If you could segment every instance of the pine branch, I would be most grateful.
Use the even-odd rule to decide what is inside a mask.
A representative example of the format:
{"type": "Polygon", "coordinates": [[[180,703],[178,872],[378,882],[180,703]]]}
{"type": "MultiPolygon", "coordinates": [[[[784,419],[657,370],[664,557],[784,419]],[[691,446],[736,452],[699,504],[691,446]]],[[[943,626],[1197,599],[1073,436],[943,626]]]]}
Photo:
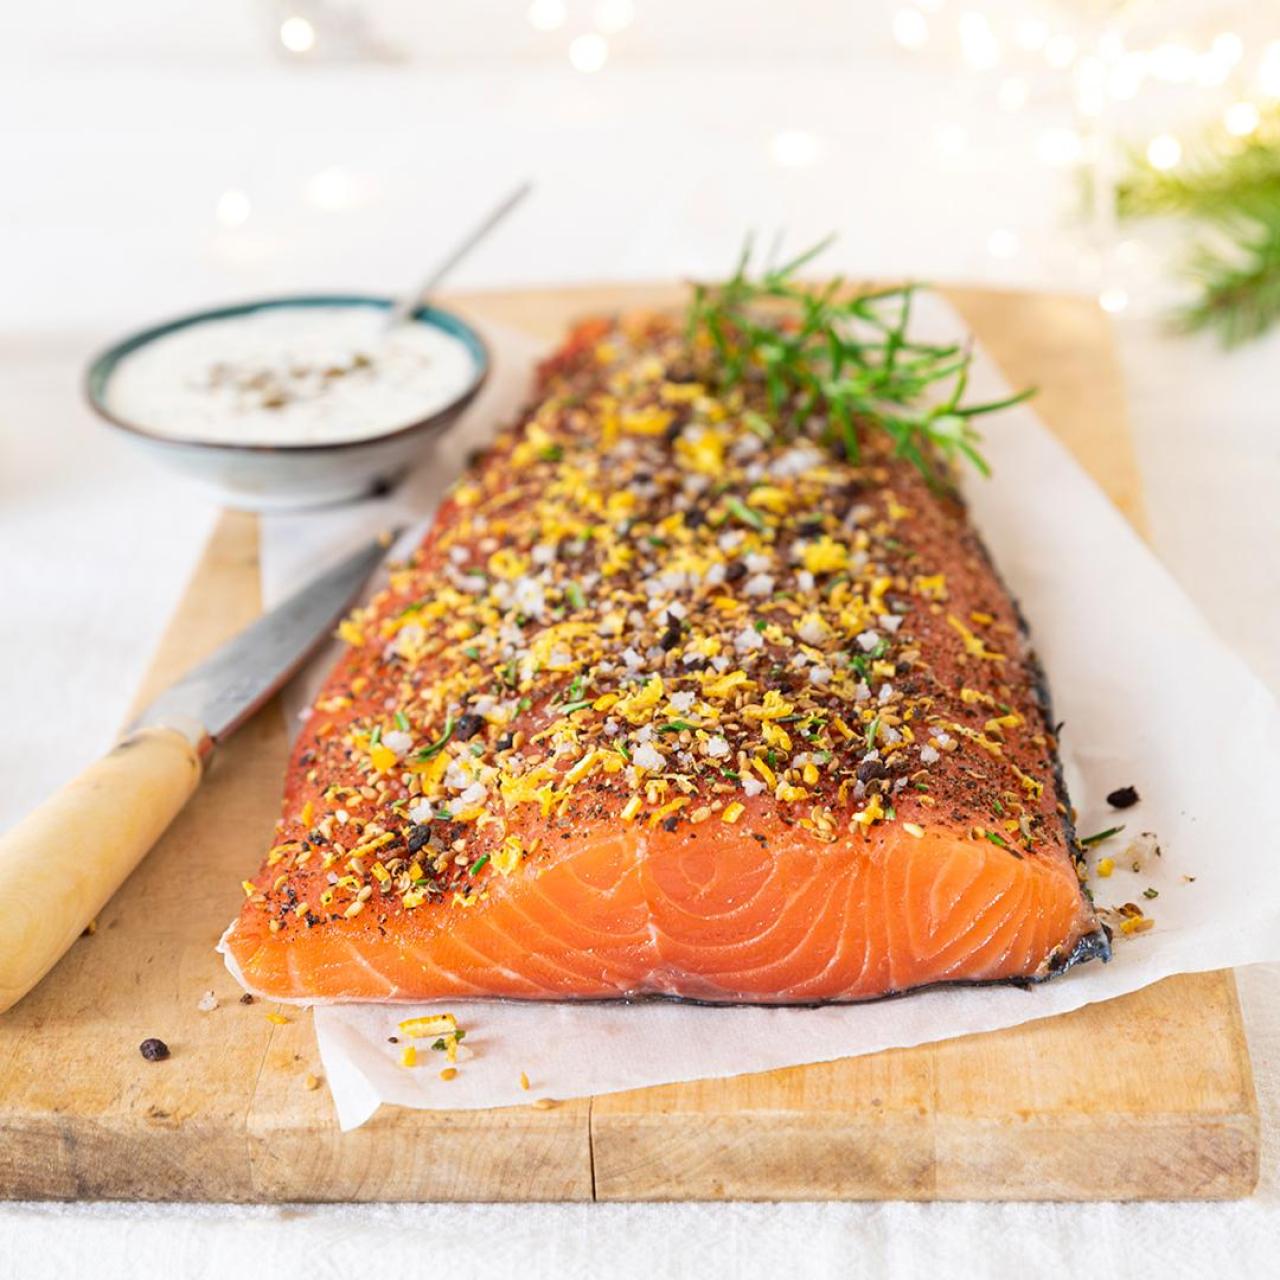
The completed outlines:
{"type": "Polygon", "coordinates": [[[1117,214],[1123,219],[1176,216],[1202,225],[1210,234],[1202,237],[1182,264],[1182,272],[1199,290],[1196,301],[1172,314],[1173,327],[1182,332],[1213,331],[1225,347],[1234,347],[1256,338],[1280,320],[1280,111],[1271,111],[1248,141],[1229,140],[1225,149],[1220,131],[1203,138],[1175,171],[1157,171],[1141,156],[1131,156],[1129,174],[1115,192],[1117,214]]]}
{"type": "Polygon", "coordinates": [[[1132,155],[1130,175],[1116,190],[1117,211],[1121,219],[1178,215],[1207,219],[1230,218],[1245,210],[1273,208],[1280,199],[1280,147],[1259,138],[1225,154],[1202,141],[1174,171],[1155,170],[1144,157],[1132,155]]]}
{"type": "Polygon", "coordinates": [[[1265,221],[1249,219],[1233,245],[1222,247],[1204,242],[1196,248],[1185,269],[1197,282],[1201,293],[1197,301],[1175,313],[1173,323],[1182,332],[1215,331],[1224,346],[1231,349],[1256,338],[1280,320],[1280,206],[1265,221]]]}

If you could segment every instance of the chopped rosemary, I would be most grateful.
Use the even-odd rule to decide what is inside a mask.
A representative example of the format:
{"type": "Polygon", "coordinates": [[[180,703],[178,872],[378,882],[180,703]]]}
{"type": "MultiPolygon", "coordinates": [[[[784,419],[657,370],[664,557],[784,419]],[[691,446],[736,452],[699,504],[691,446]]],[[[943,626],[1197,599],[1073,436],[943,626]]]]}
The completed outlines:
{"type": "Polygon", "coordinates": [[[1081,838],[1079,842],[1083,847],[1089,847],[1102,842],[1114,836],[1124,830],[1124,825],[1112,827],[1090,836],[1081,838]]]}
{"type": "MultiPolygon", "coordinates": [[[[840,277],[820,288],[798,282],[794,275],[830,245],[832,236],[785,264],[751,272],[752,244],[748,238],[734,275],[722,285],[696,285],[686,318],[700,380],[723,391],[748,382],[762,385],[777,421],[773,429],[782,436],[804,434],[817,438],[855,463],[860,460],[864,430],[875,429],[889,435],[895,453],[912,463],[934,485],[944,482],[945,466],[963,456],[984,475],[989,472],[972,419],[1025,400],[1031,390],[988,403],[964,404],[972,355],[967,346],[918,342],[908,335],[915,285],[851,293],[840,277]],[[930,388],[944,388],[941,394],[926,400],[930,388]]],[[[726,503],[735,516],[758,529],[759,516],[732,497],[726,503]]]]}
{"type": "Polygon", "coordinates": [[[445,728],[440,738],[415,754],[414,759],[420,761],[432,759],[445,747],[451,738],[454,731],[455,723],[453,717],[449,716],[446,720],[445,728]]]}
{"type": "Polygon", "coordinates": [[[658,733],[676,733],[688,730],[693,731],[698,727],[683,720],[674,720],[661,725],[658,729],[658,733]]]}
{"type": "Polygon", "coordinates": [[[469,875],[474,876],[487,864],[490,859],[490,854],[486,852],[476,859],[469,868],[469,875]]]}
{"type": "Polygon", "coordinates": [[[762,516],[737,497],[730,494],[726,499],[726,506],[735,517],[757,531],[764,531],[765,525],[762,516]]]}
{"type": "Polygon", "coordinates": [[[396,710],[394,717],[398,729],[403,732],[410,732],[410,723],[402,711],[396,710]]]}

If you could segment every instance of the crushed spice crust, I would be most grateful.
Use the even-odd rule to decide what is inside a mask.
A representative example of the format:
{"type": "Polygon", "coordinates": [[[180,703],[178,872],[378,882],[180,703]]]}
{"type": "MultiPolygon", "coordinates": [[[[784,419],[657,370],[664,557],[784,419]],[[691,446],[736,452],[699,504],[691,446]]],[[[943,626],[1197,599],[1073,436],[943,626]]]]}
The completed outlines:
{"type": "Polygon", "coordinates": [[[1055,787],[1055,746],[1024,632],[957,500],[931,489],[918,471],[872,439],[855,467],[804,437],[771,435],[764,393],[748,380],[722,396],[698,378],[705,357],[668,318],[646,315],[583,324],[539,373],[540,399],[452,490],[425,541],[375,598],[340,625],[347,649],[315,704],[291,762],[287,809],[259,875],[244,888],[278,934],[355,921],[380,930],[399,913],[467,911],[514,873],[535,875],[584,821],[615,820],[697,837],[732,825],[758,839],[751,820],[772,812],[819,845],[870,840],[892,823],[916,839],[938,821],[1025,859],[1075,852],[1055,787]]]}

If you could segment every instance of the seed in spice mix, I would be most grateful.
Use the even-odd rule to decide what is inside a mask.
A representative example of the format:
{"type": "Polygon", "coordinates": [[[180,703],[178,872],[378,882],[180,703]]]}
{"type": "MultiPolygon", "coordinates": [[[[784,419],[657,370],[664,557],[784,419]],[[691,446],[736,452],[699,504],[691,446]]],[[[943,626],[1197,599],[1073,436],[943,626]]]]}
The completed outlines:
{"type": "Polygon", "coordinates": [[[1126,809],[1138,803],[1140,798],[1136,788],[1130,785],[1115,790],[1108,794],[1106,798],[1108,804],[1114,809],[1126,809]]]}
{"type": "MultiPolygon", "coordinates": [[[[770,790],[818,840],[834,841],[842,810],[855,830],[895,818],[904,788],[925,792],[924,773],[965,741],[1008,765],[1010,798],[1000,847],[1027,850],[1042,833],[1044,784],[1016,767],[1010,741],[1035,727],[984,687],[957,701],[920,661],[918,630],[933,625],[921,612],[949,598],[946,584],[890,533],[906,509],[891,490],[872,500],[890,472],[873,449],[862,467],[869,499],[850,510],[845,473],[804,440],[761,442],[701,385],[663,379],[688,356],[678,333],[624,328],[610,347],[614,396],[605,448],[584,427],[570,384],[505,444],[517,464],[494,493],[462,486],[464,512],[432,550],[392,573],[391,596],[357,612],[343,627],[349,643],[386,645],[386,665],[365,676],[357,697],[327,697],[315,712],[342,721],[318,746],[330,785],[267,859],[282,870],[318,864],[327,876],[317,904],[283,899],[272,914],[277,931],[322,918],[352,917],[392,894],[408,909],[447,899],[464,907],[540,851],[506,832],[507,813],[525,803],[562,815],[575,795],[623,793],[622,817],[672,830],[770,790]]],[[[995,648],[992,614],[974,610],[969,623],[947,617],[968,652],[994,673],[1006,657],[995,648]]]]}
{"type": "Polygon", "coordinates": [[[162,1040],[153,1037],[143,1040],[139,1046],[139,1050],[143,1058],[152,1062],[162,1061],[170,1057],[170,1050],[167,1044],[162,1040]]]}

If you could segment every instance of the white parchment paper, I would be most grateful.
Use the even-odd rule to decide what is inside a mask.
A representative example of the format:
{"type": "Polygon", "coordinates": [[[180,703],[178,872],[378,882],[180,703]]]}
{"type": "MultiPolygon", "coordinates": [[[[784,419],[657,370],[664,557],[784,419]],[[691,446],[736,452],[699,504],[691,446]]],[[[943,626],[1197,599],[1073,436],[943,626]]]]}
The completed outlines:
{"type": "MultiPolygon", "coordinates": [[[[1157,921],[1152,932],[1118,940],[1111,964],[1090,963],[1031,991],[1008,988],[939,990],[866,1005],[805,1009],[711,1008],[679,1005],[448,1003],[468,1033],[455,1080],[440,1080],[443,1056],[420,1047],[418,1068],[398,1066],[397,1022],[433,1006],[330,1005],[314,1011],[320,1054],[343,1129],[360,1125],[383,1103],[425,1108],[479,1108],[575,1097],[686,1079],[728,1076],[906,1046],[1015,1025],[1121,995],[1175,973],[1280,959],[1280,838],[1265,817],[1265,801],[1280,780],[1280,711],[1270,694],[1218,638],[1119,513],[1025,405],[983,423],[994,479],[967,484],[975,521],[1028,618],[1054,696],[1068,781],[1084,834],[1123,822],[1127,830],[1105,846],[1118,865],[1113,876],[1094,882],[1100,906],[1136,901],[1157,921]],[[1134,874],[1122,854],[1130,836],[1155,831],[1163,853],[1134,874]],[[1120,815],[1105,806],[1109,790],[1135,784],[1142,803],[1120,815]]],[[[365,536],[392,523],[420,526],[471,451],[520,405],[537,347],[522,334],[488,329],[496,367],[489,385],[438,455],[391,497],[329,512],[263,518],[262,568],[264,601],[271,605],[365,536]]],[[[958,337],[964,328],[945,303],[930,297],[919,306],[918,328],[933,337],[958,337]]],[[[974,399],[1000,397],[1006,390],[992,363],[979,352],[971,384],[974,399]]],[[[323,654],[292,692],[300,708],[328,666],[323,654]]],[[[1261,557],[1258,572],[1276,572],[1275,564],[1261,557]]]]}

